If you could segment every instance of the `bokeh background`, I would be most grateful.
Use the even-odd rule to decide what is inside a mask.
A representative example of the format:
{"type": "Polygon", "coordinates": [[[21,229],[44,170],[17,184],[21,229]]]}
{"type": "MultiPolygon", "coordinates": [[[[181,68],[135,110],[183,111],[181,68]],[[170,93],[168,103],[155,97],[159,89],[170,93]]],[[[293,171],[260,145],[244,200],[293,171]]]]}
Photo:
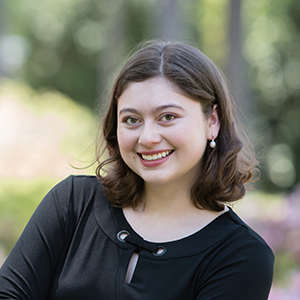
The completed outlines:
{"type": "Polygon", "coordinates": [[[261,164],[261,179],[252,191],[235,208],[242,217],[268,241],[276,256],[274,284],[270,296],[271,300],[300,299],[300,137],[300,0],[44,0],[0,0],[0,265],[10,251],[32,213],[47,191],[55,184],[70,174],[88,173],[93,175],[95,166],[80,170],[93,161],[95,133],[104,102],[107,98],[115,73],[132,48],[141,41],[154,38],[178,40],[197,46],[221,68],[229,81],[232,93],[243,113],[243,120],[249,131],[261,164]]]}

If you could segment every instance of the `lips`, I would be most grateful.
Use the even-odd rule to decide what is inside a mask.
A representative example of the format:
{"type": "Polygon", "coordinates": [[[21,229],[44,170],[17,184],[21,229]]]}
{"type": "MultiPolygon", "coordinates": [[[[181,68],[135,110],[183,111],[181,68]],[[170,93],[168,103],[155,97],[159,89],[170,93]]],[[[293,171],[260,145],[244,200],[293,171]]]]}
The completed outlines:
{"type": "Polygon", "coordinates": [[[164,163],[168,160],[170,156],[174,151],[175,150],[165,150],[160,152],[156,151],[150,151],[142,153],[139,153],[140,160],[143,166],[148,167],[155,167],[160,165],[164,163]]]}
{"type": "Polygon", "coordinates": [[[141,155],[143,160],[150,161],[152,161],[160,159],[165,157],[169,155],[173,152],[173,150],[171,151],[167,150],[169,151],[163,151],[158,153],[152,154],[139,154],[141,155]]]}

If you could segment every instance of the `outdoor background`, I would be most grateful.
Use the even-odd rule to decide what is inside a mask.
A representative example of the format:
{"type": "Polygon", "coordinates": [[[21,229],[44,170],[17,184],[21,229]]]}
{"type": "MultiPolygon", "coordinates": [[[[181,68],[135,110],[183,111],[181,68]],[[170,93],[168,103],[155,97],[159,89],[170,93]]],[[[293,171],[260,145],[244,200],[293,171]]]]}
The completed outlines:
{"type": "Polygon", "coordinates": [[[138,42],[152,38],[173,39],[183,41],[198,47],[221,68],[230,82],[230,87],[244,114],[243,120],[250,133],[261,164],[261,180],[242,202],[235,205],[235,209],[251,226],[263,236],[272,248],[276,256],[274,284],[270,296],[271,300],[300,299],[300,120],[300,0],[84,0],[0,0],[0,265],[8,254],[37,205],[50,188],[69,174],[94,173],[94,166],[84,170],[72,168],[86,166],[93,160],[95,131],[102,111],[101,106],[107,98],[115,73],[130,51],[138,42]]]}

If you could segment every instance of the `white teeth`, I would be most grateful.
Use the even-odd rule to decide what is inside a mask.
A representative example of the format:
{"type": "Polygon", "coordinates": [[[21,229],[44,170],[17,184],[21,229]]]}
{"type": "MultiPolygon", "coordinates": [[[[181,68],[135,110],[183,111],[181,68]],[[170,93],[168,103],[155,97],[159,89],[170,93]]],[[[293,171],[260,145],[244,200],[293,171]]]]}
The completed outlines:
{"type": "Polygon", "coordinates": [[[168,155],[173,151],[163,151],[165,152],[155,154],[153,155],[146,155],[142,154],[142,158],[145,160],[150,161],[155,160],[166,157],[168,155]]]}

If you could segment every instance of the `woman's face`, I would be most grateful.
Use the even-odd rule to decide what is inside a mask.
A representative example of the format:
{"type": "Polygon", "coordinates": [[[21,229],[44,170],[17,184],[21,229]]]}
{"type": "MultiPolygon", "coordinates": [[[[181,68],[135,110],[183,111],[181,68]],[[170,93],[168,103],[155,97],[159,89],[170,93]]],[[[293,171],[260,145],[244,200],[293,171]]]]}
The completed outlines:
{"type": "Polygon", "coordinates": [[[145,81],[130,83],[118,100],[118,118],[117,137],[121,155],[125,163],[148,184],[155,185],[172,184],[176,186],[184,184],[190,186],[194,180],[207,143],[207,139],[211,139],[211,132],[216,139],[219,128],[217,112],[214,108],[212,117],[207,120],[202,112],[200,103],[180,94],[163,78],[153,78],[145,81]]]}

